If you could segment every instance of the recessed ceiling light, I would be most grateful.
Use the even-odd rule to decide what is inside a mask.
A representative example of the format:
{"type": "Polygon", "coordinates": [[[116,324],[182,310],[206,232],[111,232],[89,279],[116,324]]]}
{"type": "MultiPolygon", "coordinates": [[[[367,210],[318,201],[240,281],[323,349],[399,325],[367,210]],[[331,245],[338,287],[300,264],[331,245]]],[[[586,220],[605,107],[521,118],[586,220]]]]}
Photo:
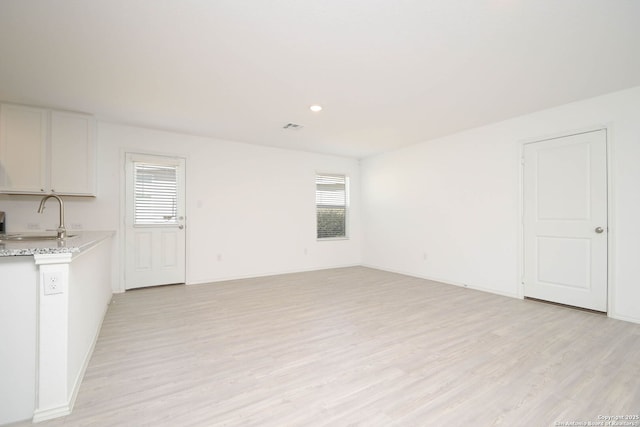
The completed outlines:
{"type": "Polygon", "coordinates": [[[322,106],[318,105],[312,105],[311,107],[310,105],[310,110],[314,112],[318,112],[322,110],[322,106]]]}

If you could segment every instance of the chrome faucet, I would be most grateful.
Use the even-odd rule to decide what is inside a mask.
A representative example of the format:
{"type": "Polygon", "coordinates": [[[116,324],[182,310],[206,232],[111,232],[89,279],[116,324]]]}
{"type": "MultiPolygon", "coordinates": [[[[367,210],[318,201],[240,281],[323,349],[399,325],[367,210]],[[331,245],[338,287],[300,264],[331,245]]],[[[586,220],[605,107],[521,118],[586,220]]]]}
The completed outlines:
{"type": "Polygon", "coordinates": [[[40,205],[38,209],[38,213],[43,213],[45,206],[45,202],[50,198],[55,198],[59,203],[59,219],[60,223],[57,229],[57,239],[64,239],[66,236],[66,229],[64,223],[64,204],[62,199],[60,196],[51,194],[51,195],[44,196],[40,203],[40,205]]]}

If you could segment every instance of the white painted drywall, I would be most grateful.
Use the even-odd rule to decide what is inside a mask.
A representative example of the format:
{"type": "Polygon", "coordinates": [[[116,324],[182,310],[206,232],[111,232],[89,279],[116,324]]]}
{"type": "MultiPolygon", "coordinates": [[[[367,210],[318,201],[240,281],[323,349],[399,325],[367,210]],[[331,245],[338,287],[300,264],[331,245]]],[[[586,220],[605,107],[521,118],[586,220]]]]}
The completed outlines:
{"type": "Polygon", "coordinates": [[[610,160],[612,183],[613,216],[610,220],[612,247],[612,317],[640,322],[640,288],[637,284],[640,276],[640,161],[640,87],[626,90],[512,119],[422,143],[389,153],[366,159],[362,162],[363,260],[365,265],[482,289],[516,297],[520,292],[520,170],[519,159],[523,142],[601,126],[608,126],[612,156],[610,160]]]}
{"type": "Polygon", "coordinates": [[[110,262],[113,242],[111,238],[107,238],[98,244],[74,256],[69,266],[68,311],[68,350],[67,373],[68,398],[72,403],[79,388],[99,334],[103,320],[112,296],[111,282],[110,277],[111,273],[110,262]]]}
{"type": "MultiPolygon", "coordinates": [[[[363,160],[360,169],[356,160],[259,146],[99,122],[99,191],[97,199],[67,198],[67,225],[79,224],[86,229],[118,230],[114,247],[114,290],[120,291],[120,199],[123,153],[126,149],[187,156],[187,191],[188,239],[187,280],[194,283],[363,263],[376,267],[515,296],[519,295],[520,166],[518,162],[522,142],[607,124],[612,148],[612,192],[614,215],[610,222],[613,241],[612,285],[612,316],[640,322],[640,288],[635,285],[640,274],[640,221],[640,167],[640,88],[634,88],[485,126],[363,160]],[[315,171],[348,173],[352,178],[351,239],[346,241],[316,242],[313,177],[315,171]],[[363,212],[362,231],[359,219],[363,212]]],[[[39,223],[44,228],[54,228],[57,215],[51,210],[41,216],[36,213],[39,197],[0,196],[0,210],[7,211],[9,231],[24,230],[31,223],[39,223]]]]}
{"type": "MultiPolygon", "coordinates": [[[[125,151],[132,151],[179,155],[187,158],[186,192],[187,200],[187,282],[194,283],[361,264],[360,238],[359,162],[354,159],[260,146],[122,125],[98,121],[98,198],[65,197],[67,226],[71,229],[78,227],[89,230],[116,230],[114,250],[113,291],[121,291],[122,234],[120,202],[125,151]],[[345,173],[351,177],[350,239],[337,241],[316,241],[315,172],[345,173]]],[[[24,231],[34,223],[45,229],[54,229],[57,224],[57,209],[46,209],[42,216],[36,213],[40,197],[0,195],[0,210],[7,211],[8,231],[24,231]]]]}
{"type": "Polygon", "coordinates": [[[32,257],[0,257],[0,386],[0,425],[32,418],[35,406],[36,368],[36,312],[38,277],[38,271],[32,257]]]}

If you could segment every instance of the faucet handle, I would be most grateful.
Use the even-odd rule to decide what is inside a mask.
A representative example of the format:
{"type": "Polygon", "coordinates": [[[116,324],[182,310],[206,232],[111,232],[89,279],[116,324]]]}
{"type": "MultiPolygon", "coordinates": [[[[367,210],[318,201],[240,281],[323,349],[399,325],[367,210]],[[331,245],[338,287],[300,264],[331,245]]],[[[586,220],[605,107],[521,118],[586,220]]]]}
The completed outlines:
{"type": "Polygon", "coordinates": [[[58,239],[62,239],[66,238],[66,228],[62,227],[58,227],[57,230],[57,237],[58,239]]]}

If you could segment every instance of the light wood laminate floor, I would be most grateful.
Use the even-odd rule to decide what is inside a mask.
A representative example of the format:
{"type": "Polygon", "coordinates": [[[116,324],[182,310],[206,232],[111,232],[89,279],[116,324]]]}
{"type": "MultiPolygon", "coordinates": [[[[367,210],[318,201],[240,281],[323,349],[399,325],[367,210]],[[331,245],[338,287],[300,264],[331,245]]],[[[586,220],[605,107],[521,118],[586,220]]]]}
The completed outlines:
{"type": "Polygon", "coordinates": [[[39,424],[44,426],[550,426],[562,421],[597,421],[599,416],[640,414],[640,325],[610,319],[603,315],[533,301],[519,300],[362,267],[356,267],[190,286],[173,286],[137,290],[114,296],[72,414],[64,418],[39,424]]]}

